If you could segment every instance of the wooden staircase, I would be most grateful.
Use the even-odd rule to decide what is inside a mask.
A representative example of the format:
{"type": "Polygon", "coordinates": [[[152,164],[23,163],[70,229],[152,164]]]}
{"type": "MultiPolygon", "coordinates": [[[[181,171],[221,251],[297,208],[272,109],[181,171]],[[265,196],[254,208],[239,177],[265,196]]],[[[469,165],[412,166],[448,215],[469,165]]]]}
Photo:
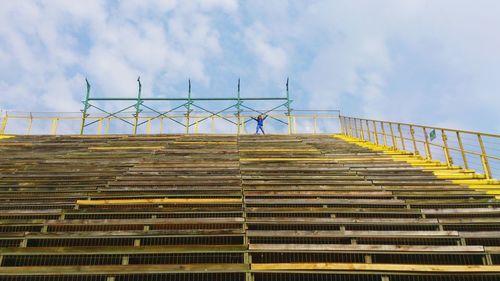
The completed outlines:
{"type": "MultiPolygon", "coordinates": [[[[436,280],[488,281],[500,279],[500,201],[485,192],[437,175],[425,165],[421,167],[410,161],[398,161],[410,155],[397,150],[389,153],[363,146],[338,136],[298,135],[235,136],[221,135],[167,135],[139,136],[116,135],[112,136],[21,136],[0,140],[0,280],[90,280],[94,281],[143,280],[273,280],[413,281],[436,280]]],[[[448,170],[436,164],[437,170],[448,170]]]]}

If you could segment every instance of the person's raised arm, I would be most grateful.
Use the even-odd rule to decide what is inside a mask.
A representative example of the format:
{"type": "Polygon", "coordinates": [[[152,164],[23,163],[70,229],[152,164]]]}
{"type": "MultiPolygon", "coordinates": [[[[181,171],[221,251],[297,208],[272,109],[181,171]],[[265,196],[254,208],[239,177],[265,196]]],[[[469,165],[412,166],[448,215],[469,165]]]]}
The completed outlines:
{"type": "Polygon", "coordinates": [[[263,119],[261,120],[265,120],[268,116],[269,115],[265,115],[263,119]]]}

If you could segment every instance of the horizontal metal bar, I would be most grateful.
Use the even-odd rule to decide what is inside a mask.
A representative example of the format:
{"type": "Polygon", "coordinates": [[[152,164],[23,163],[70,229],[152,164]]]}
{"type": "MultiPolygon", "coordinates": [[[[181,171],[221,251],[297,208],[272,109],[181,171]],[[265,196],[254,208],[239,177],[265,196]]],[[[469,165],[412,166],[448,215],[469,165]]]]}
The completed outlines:
{"type": "MultiPolygon", "coordinates": [[[[282,98],[274,97],[266,97],[258,98],[260,97],[244,98],[189,98],[141,98],[142,101],[190,101],[188,100],[195,101],[236,101],[241,100],[239,101],[252,100],[287,100],[287,98],[286,97],[282,98]]],[[[137,98],[90,98],[87,100],[92,101],[137,101],[137,98]]]]}

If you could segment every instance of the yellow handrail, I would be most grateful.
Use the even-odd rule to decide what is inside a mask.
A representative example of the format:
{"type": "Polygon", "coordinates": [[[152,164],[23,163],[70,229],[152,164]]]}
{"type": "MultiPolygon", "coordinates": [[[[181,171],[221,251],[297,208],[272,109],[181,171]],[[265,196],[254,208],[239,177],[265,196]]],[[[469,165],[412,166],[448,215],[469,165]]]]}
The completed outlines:
{"type": "Polygon", "coordinates": [[[423,146],[425,153],[425,158],[430,160],[435,159],[432,154],[432,146],[441,149],[444,155],[444,161],[450,166],[454,165],[451,152],[457,152],[465,169],[469,168],[470,162],[468,157],[475,156],[479,157],[484,175],[489,179],[493,178],[493,173],[490,161],[498,161],[495,163],[500,164],[500,155],[487,154],[487,148],[483,142],[483,138],[493,139],[493,145],[500,146],[500,135],[496,134],[436,127],[405,123],[366,119],[346,116],[342,116],[338,117],[344,122],[340,123],[347,127],[340,130],[347,136],[359,138],[372,142],[377,143],[380,136],[384,137],[384,145],[398,150],[401,146],[402,150],[406,150],[405,140],[413,144],[413,154],[420,155],[419,144],[423,146]],[[373,142],[370,136],[370,131],[368,131],[368,139],[365,139],[365,134],[363,125],[368,126],[365,130],[369,130],[369,123],[372,123],[375,131],[373,132],[374,138],[373,142]],[[470,148],[465,148],[463,141],[463,136],[471,136],[475,141],[470,148]],[[440,140],[437,136],[434,136],[437,143],[433,143],[429,138],[430,131],[438,132],[441,136],[440,140]],[[423,136],[421,137],[416,135],[415,128],[421,129],[423,136]],[[390,133],[386,133],[385,127],[386,123],[390,129],[390,133]],[[382,133],[376,130],[377,126],[382,127],[382,133]],[[449,140],[453,137],[456,141],[456,145],[449,140]],[[387,141],[389,137],[392,140],[390,146],[387,141]],[[397,126],[397,133],[394,132],[393,126],[397,126]]]}
{"type": "MultiPolygon", "coordinates": [[[[71,115],[64,115],[67,113],[40,113],[46,115],[40,115],[29,113],[16,113],[7,115],[0,119],[0,134],[29,134],[35,132],[39,133],[41,128],[37,127],[40,121],[49,121],[51,124],[49,133],[54,135],[59,133],[66,134],[77,134],[77,132],[68,131],[71,126],[64,126],[64,132],[57,132],[61,124],[73,124],[75,128],[80,127],[83,117],[78,112],[71,115]],[[26,122],[27,129],[22,130],[19,128],[25,124],[19,122],[26,122]],[[75,121],[79,121],[78,125],[75,121]]],[[[87,123],[95,123],[94,130],[88,131],[98,135],[112,133],[114,128],[112,124],[120,121],[127,121],[137,127],[144,122],[146,129],[140,133],[152,134],[157,129],[161,135],[165,132],[177,132],[179,131],[166,129],[166,121],[170,120],[173,125],[185,123],[188,117],[184,114],[180,112],[160,116],[149,113],[144,113],[138,117],[125,111],[122,116],[94,115],[87,115],[85,119],[87,123]],[[157,120],[158,124],[153,126],[153,120],[157,120]]],[[[327,115],[321,111],[316,112],[310,111],[296,112],[298,113],[289,115],[282,113],[273,114],[268,116],[266,123],[273,119],[274,121],[278,120],[280,123],[276,122],[274,128],[281,128],[282,134],[293,134],[297,133],[298,124],[303,125],[308,128],[305,133],[338,133],[340,129],[339,115],[327,115]],[[325,122],[330,122],[326,127],[325,122]]],[[[236,134],[245,134],[245,128],[253,115],[242,115],[236,116],[229,113],[222,115],[197,114],[191,113],[189,116],[189,127],[193,126],[192,130],[184,130],[188,133],[216,133],[221,130],[216,125],[216,120],[233,120],[236,125],[236,134]],[[211,124],[208,126],[201,126],[204,120],[211,124]]],[[[120,129],[119,133],[123,133],[127,134],[131,132],[120,129]]]]}

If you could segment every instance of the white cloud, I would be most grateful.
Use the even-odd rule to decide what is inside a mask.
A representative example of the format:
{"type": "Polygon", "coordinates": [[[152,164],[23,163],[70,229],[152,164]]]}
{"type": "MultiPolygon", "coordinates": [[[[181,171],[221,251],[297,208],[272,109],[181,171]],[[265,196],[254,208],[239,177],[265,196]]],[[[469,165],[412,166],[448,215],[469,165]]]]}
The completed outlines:
{"type": "Polygon", "coordinates": [[[247,48],[253,53],[259,62],[260,72],[262,79],[273,79],[284,76],[286,75],[285,70],[287,66],[287,55],[285,50],[272,42],[270,31],[263,25],[259,23],[256,23],[245,30],[245,40],[247,48]]]}
{"type": "Polygon", "coordinates": [[[232,87],[236,76],[242,76],[244,95],[265,95],[282,90],[284,80],[289,74],[292,79],[292,97],[297,108],[339,108],[355,115],[422,123],[458,124],[463,128],[500,132],[499,124],[483,120],[498,120],[500,61],[499,2],[492,0],[467,1],[447,0],[434,1],[426,0],[333,1],[329,0],[301,1],[261,1],[241,2],[229,0],[182,1],[176,0],[126,1],[113,2],[98,0],[76,2],[60,0],[33,1],[3,1],[0,10],[0,102],[2,108],[28,110],[78,110],[84,91],[84,75],[91,79],[95,96],[135,95],[137,90],[136,76],[142,75],[144,95],[151,95],[161,89],[174,89],[177,83],[184,84],[188,77],[207,89],[217,83],[232,87]]]}

